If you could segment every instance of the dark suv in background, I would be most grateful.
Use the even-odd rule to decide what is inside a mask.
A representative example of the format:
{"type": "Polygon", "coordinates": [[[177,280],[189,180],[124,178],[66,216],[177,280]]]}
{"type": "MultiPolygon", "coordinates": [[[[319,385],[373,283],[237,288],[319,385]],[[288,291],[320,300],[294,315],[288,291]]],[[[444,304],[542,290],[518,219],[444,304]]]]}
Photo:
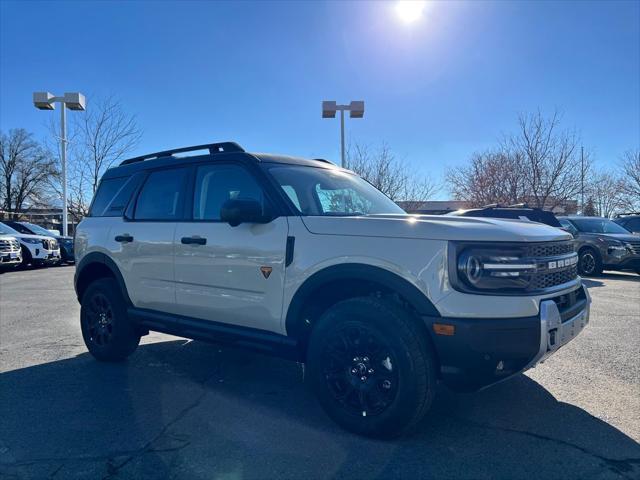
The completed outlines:
{"type": "Polygon", "coordinates": [[[630,270],[640,274],[640,236],[633,234],[622,226],[606,218],[598,217],[574,216],[558,218],[563,227],[575,236],[576,247],[579,257],[578,270],[581,275],[598,275],[604,270],[614,270],[621,271],[630,270]]]}
{"type": "Polygon", "coordinates": [[[452,216],[458,216],[481,217],[526,220],[544,224],[555,227],[561,228],[561,225],[553,213],[539,208],[530,207],[525,204],[519,204],[507,206],[503,206],[498,204],[492,204],[483,207],[463,210],[459,210],[446,214],[452,216]]]}
{"type": "Polygon", "coordinates": [[[618,215],[614,221],[628,230],[633,233],[640,234],[640,212],[635,212],[631,213],[626,213],[618,215]]]}
{"type": "Polygon", "coordinates": [[[29,222],[5,221],[4,223],[19,232],[25,234],[42,235],[54,238],[57,240],[60,248],[60,257],[61,255],[60,263],[70,263],[75,261],[74,252],[74,246],[73,237],[56,235],[50,231],[38,225],[29,222]]]}

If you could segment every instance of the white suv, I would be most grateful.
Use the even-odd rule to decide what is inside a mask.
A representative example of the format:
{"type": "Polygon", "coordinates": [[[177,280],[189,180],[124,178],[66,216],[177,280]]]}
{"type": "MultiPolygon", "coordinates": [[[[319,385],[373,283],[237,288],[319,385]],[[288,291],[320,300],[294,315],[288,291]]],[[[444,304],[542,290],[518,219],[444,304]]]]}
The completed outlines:
{"type": "Polygon", "coordinates": [[[60,262],[60,248],[58,243],[54,238],[41,235],[24,234],[17,231],[4,223],[0,222],[0,234],[4,234],[9,235],[17,239],[20,243],[22,258],[22,265],[26,265],[30,264],[36,266],[50,265],[60,262]]]}
{"type": "Polygon", "coordinates": [[[328,415],[348,430],[367,435],[386,437],[401,434],[414,427],[430,406],[438,380],[457,390],[476,390],[520,373],[548,357],[578,334],[589,321],[590,298],[575,270],[577,258],[570,235],[559,229],[529,222],[483,218],[407,215],[387,197],[359,177],[328,162],[245,152],[237,144],[228,142],[162,152],[128,160],[104,174],[88,215],[79,225],[76,234],[77,264],[75,287],[81,306],[81,329],[88,349],[99,361],[123,360],[135,350],[141,336],[150,330],[255,349],[306,363],[306,376],[328,415]],[[187,157],[175,154],[205,149],[209,153],[187,157]]]}

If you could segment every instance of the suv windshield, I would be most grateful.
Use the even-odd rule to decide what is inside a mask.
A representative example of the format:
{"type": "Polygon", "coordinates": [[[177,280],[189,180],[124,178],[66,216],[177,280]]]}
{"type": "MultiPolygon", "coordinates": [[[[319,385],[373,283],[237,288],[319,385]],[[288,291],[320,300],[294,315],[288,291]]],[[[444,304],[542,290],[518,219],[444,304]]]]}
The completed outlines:
{"type": "Polygon", "coordinates": [[[623,227],[608,219],[586,218],[582,218],[578,219],[570,219],[580,232],[591,233],[600,233],[623,234],[629,234],[630,232],[623,227]]]}
{"type": "Polygon", "coordinates": [[[389,198],[370,184],[356,175],[344,171],[314,167],[296,166],[278,166],[270,168],[270,172],[276,180],[300,213],[311,216],[346,216],[380,214],[404,214],[405,212],[389,198]]]}
{"type": "Polygon", "coordinates": [[[19,234],[19,232],[8,226],[3,223],[0,222],[0,234],[5,234],[12,235],[19,234]]]}

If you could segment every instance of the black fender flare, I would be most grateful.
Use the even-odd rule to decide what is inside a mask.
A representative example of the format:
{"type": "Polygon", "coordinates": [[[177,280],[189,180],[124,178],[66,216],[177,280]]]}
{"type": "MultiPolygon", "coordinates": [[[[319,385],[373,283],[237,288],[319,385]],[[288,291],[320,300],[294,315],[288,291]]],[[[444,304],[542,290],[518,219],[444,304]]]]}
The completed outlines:
{"type": "Polygon", "coordinates": [[[301,334],[300,317],[306,304],[317,289],[332,282],[340,280],[347,280],[360,281],[377,284],[398,294],[411,305],[420,316],[440,317],[440,314],[428,297],[415,286],[397,274],[383,268],[364,264],[353,263],[335,265],[325,268],[313,274],[298,288],[291,301],[287,310],[285,324],[287,335],[297,337],[301,334]]]}
{"type": "Polygon", "coordinates": [[[81,301],[81,297],[80,292],[84,287],[78,283],[82,278],[85,271],[93,265],[99,264],[103,268],[108,269],[119,285],[123,296],[128,306],[133,305],[127,291],[123,276],[116,264],[110,257],[103,253],[99,252],[91,252],[84,256],[80,262],[76,266],[74,277],[74,286],[78,300],[81,301]]]}

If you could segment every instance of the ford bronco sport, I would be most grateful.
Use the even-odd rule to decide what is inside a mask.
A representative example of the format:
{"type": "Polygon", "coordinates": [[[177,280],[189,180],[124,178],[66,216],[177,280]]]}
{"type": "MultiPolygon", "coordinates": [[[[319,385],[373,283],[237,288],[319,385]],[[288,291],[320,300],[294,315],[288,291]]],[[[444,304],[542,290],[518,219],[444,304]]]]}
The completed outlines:
{"type": "Polygon", "coordinates": [[[590,296],[576,273],[577,258],[570,235],[559,229],[530,222],[484,218],[408,215],[379,191],[353,173],[328,162],[246,152],[235,143],[229,142],[160,152],[128,160],[104,173],[87,217],[77,226],[75,287],[81,306],[81,331],[90,353],[100,361],[120,361],[134,352],[142,335],[152,330],[190,338],[244,347],[306,363],[305,376],[328,415],[345,429],[361,434],[382,437],[400,435],[414,427],[430,407],[438,380],[457,390],[478,390],[537,365],[577,335],[589,321],[590,296]]]}

